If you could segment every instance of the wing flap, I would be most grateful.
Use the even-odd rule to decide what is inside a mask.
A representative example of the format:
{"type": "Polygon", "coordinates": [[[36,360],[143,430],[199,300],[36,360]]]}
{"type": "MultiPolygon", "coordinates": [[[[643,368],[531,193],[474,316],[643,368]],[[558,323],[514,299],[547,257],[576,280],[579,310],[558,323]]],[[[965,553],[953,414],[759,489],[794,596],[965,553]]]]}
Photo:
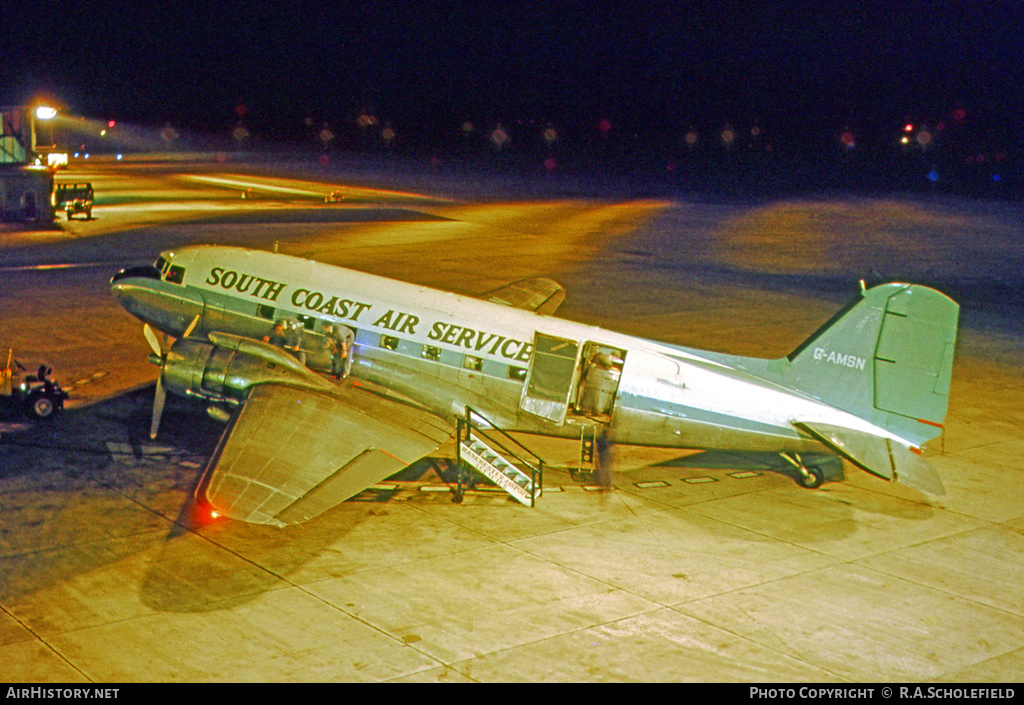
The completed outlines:
{"type": "Polygon", "coordinates": [[[429,413],[353,388],[339,389],[337,394],[326,394],[274,384],[255,385],[222,437],[218,447],[209,464],[197,495],[223,515],[243,521],[281,526],[305,521],[340,503],[436,449],[451,433],[450,425],[429,413]]]}
{"type": "Polygon", "coordinates": [[[367,448],[354,458],[300,498],[276,514],[275,518],[283,524],[287,525],[306,521],[333,507],[383,479],[400,471],[409,464],[382,450],[367,448]]]}
{"type": "Polygon", "coordinates": [[[895,480],[929,494],[942,495],[945,491],[937,471],[908,447],[891,439],[848,428],[814,422],[794,422],[794,426],[807,433],[852,462],[871,473],[888,480],[895,480]]]}
{"type": "Polygon", "coordinates": [[[530,278],[517,281],[494,290],[487,292],[480,297],[485,300],[546,315],[552,315],[564,300],[566,295],[565,288],[551,279],[543,278],[530,278]]]}

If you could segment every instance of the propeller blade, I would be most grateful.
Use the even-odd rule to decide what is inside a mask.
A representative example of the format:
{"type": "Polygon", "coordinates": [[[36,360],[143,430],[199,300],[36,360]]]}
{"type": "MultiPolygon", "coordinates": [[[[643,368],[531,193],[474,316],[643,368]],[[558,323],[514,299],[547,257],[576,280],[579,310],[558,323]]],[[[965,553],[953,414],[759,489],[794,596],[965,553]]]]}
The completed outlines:
{"type": "Polygon", "coordinates": [[[162,415],[166,399],[166,392],[162,380],[162,370],[161,374],[158,378],[155,392],[154,403],[150,432],[150,439],[152,440],[156,438],[162,415]]]}
{"type": "Polygon", "coordinates": [[[185,331],[182,337],[187,339],[191,334],[195,328],[199,320],[200,316],[196,315],[191,322],[185,331]]]}
{"type": "Polygon", "coordinates": [[[154,353],[162,358],[164,354],[164,352],[155,332],[149,324],[145,324],[143,329],[144,335],[154,353]]]}

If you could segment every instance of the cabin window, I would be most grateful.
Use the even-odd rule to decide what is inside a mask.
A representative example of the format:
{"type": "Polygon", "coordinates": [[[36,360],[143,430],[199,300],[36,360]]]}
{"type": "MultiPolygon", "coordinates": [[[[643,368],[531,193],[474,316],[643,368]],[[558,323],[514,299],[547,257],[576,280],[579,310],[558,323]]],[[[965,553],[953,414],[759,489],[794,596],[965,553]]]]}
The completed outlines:
{"type": "Polygon", "coordinates": [[[168,270],[166,277],[166,281],[171,283],[180,284],[183,282],[185,271],[184,267],[176,265],[172,265],[168,270]]]}
{"type": "Polygon", "coordinates": [[[525,368],[510,366],[508,369],[508,378],[513,380],[520,381],[525,380],[527,371],[525,368]]]}
{"type": "Polygon", "coordinates": [[[392,336],[382,335],[380,339],[380,347],[390,350],[397,350],[399,342],[399,338],[392,336]]]}
{"type": "Polygon", "coordinates": [[[261,304],[257,305],[257,314],[258,316],[269,320],[273,320],[275,312],[275,308],[274,307],[261,304]]]}
{"type": "Polygon", "coordinates": [[[476,371],[483,371],[483,362],[482,358],[474,356],[466,355],[463,364],[464,369],[476,371]]]}
{"type": "Polygon", "coordinates": [[[301,322],[303,326],[306,330],[314,330],[316,319],[310,315],[297,314],[297,317],[301,322]]]}
{"type": "Polygon", "coordinates": [[[424,345],[421,352],[423,358],[435,361],[440,361],[441,355],[441,351],[439,347],[424,345]]]}

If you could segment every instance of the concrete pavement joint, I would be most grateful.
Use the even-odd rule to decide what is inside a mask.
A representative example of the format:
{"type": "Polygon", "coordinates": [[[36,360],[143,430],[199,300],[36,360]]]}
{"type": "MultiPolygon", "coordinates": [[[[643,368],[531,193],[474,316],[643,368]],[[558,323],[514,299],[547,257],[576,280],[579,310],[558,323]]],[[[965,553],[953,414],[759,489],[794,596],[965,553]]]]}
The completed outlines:
{"type": "Polygon", "coordinates": [[[30,627],[19,619],[0,603],[0,610],[29,634],[39,643],[43,645],[46,649],[73,670],[81,675],[87,682],[96,682],[67,658],[57,649],[44,638],[30,627]]]}

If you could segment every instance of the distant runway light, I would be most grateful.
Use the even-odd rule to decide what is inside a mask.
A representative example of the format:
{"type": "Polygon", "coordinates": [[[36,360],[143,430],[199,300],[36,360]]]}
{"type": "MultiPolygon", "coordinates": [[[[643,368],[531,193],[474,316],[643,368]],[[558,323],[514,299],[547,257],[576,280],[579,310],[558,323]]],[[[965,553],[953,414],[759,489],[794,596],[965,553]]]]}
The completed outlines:
{"type": "Polygon", "coordinates": [[[508,143],[509,139],[508,134],[500,123],[498,126],[491,132],[490,139],[493,144],[500,150],[502,148],[508,143]]]}

